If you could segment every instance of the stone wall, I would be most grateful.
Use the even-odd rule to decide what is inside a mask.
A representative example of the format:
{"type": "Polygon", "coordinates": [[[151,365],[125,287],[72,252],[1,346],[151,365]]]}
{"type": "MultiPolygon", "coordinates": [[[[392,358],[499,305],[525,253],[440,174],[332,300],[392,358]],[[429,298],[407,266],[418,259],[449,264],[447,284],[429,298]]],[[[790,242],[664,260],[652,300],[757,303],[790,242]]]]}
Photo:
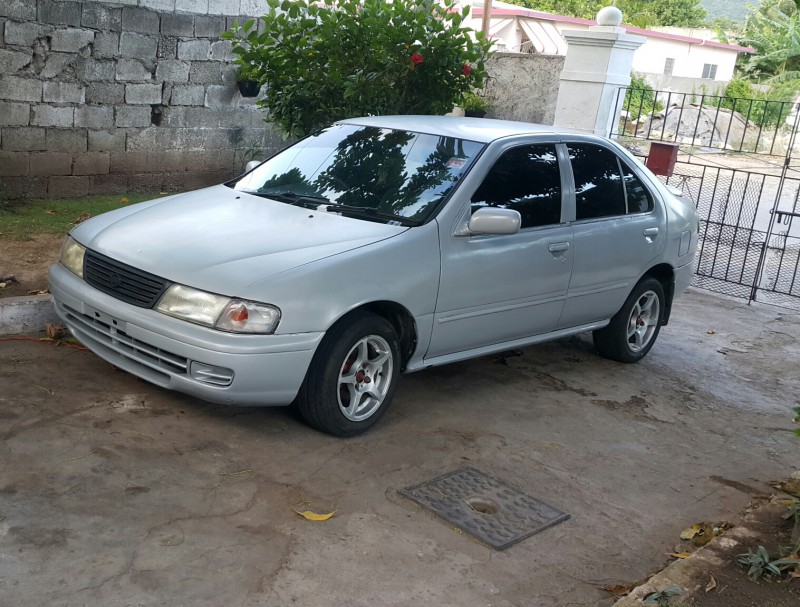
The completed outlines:
{"type": "Polygon", "coordinates": [[[266,10],[266,0],[117,0],[112,2],[57,0],[0,0],[0,197],[62,197],[101,193],[185,190],[222,181],[239,172],[249,151],[269,151],[279,145],[279,139],[270,131],[253,99],[242,99],[236,86],[230,42],[218,40],[221,33],[244,15],[260,15],[266,10]]]}
{"type": "Polygon", "coordinates": [[[559,89],[559,75],[564,65],[565,57],[554,55],[511,53],[496,53],[489,60],[487,66],[489,77],[486,89],[486,96],[491,104],[487,117],[551,125],[554,123],[556,103],[559,89]]]}

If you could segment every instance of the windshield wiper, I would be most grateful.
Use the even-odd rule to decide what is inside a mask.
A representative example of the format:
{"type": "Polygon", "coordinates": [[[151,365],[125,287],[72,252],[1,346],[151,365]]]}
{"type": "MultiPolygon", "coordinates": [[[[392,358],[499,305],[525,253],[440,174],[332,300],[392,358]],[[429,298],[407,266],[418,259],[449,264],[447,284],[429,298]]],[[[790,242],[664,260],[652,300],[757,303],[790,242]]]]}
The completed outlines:
{"type": "Polygon", "coordinates": [[[319,205],[330,204],[330,200],[322,196],[314,195],[301,194],[289,191],[283,192],[271,192],[249,191],[247,193],[257,196],[273,199],[293,205],[316,209],[319,205]]]}
{"type": "Polygon", "coordinates": [[[409,226],[417,226],[421,225],[421,221],[389,213],[380,212],[372,208],[338,204],[328,204],[326,207],[328,212],[341,213],[349,215],[354,215],[379,219],[396,222],[402,225],[409,226]]]}

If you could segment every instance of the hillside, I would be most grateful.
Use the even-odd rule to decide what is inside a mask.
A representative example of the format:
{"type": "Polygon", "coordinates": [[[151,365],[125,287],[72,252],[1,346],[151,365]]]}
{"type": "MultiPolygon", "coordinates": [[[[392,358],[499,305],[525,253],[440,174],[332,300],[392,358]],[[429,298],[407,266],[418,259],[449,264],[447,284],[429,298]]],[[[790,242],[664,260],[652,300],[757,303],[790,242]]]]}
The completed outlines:
{"type": "Polygon", "coordinates": [[[748,4],[757,5],[759,0],[701,0],[700,3],[707,11],[709,20],[719,17],[726,17],[735,21],[744,21],[749,12],[747,6],[748,4]]]}

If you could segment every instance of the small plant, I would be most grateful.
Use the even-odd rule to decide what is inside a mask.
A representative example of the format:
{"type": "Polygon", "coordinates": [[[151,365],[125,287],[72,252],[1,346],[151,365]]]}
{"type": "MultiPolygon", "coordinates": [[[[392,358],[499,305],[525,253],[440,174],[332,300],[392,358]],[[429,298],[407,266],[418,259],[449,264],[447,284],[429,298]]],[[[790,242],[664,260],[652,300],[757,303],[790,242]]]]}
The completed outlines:
{"type": "MultiPolygon", "coordinates": [[[[796,414],[792,421],[796,424],[800,424],[800,407],[795,407],[794,409],[794,413],[796,414]]],[[[800,436],[800,428],[796,428],[795,430],[794,428],[794,433],[798,436],[800,436]]]]}
{"type": "Polygon", "coordinates": [[[760,545],[755,553],[748,549],[748,553],[738,555],[737,562],[748,569],[747,575],[753,581],[757,581],[763,579],[779,578],[783,576],[784,571],[795,569],[800,563],[796,558],[784,558],[772,559],[764,547],[760,545]]]}
{"type": "Polygon", "coordinates": [[[472,92],[467,92],[460,103],[460,105],[465,112],[465,116],[483,117],[489,108],[489,104],[487,99],[476,93],[472,92]]]}
{"type": "Polygon", "coordinates": [[[632,72],[630,86],[629,84],[623,104],[623,108],[628,114],[627,121],[637,122],[641,116],[648,117],[654,113],[660,111],[664,107],[662,103],[657,100],[654,88],[646,81],[644,77],[632,72]]]}
{"type": "Polygon", "coordinates": [[[257,69],[255,66],[243,63],[239,65],[236,77],[237,82],[254,81],[258,82],[259,78],[257,69]]]}
{"type": "Polygon", "coordinates": [[[664,590],[651,593],[646,596],[643,601],[644,604],[653,604],[659,607],[669,607],[672,597],[679,595],[683,591],[679,586],[674,586],[664,589],[664,590]]]}

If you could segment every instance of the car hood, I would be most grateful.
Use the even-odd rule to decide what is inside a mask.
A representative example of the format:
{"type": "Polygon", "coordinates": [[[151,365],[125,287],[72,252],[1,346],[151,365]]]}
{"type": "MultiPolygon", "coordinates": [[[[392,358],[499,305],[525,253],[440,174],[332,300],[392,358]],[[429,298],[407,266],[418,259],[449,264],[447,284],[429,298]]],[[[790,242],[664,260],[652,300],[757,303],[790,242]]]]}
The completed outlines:
{"type": "Polygon", "coordinates": [[[99,216],[80,225],[72,232],[73,238],[89,248],[116,260],[175,282],[217,293],[232,296],[240,294],[247,286],[293,268],[400,234],[409,228],[344,217],[333,213],[311,210],[239,192],[224,186],[214,187],[132,206],[99,216]]]}

